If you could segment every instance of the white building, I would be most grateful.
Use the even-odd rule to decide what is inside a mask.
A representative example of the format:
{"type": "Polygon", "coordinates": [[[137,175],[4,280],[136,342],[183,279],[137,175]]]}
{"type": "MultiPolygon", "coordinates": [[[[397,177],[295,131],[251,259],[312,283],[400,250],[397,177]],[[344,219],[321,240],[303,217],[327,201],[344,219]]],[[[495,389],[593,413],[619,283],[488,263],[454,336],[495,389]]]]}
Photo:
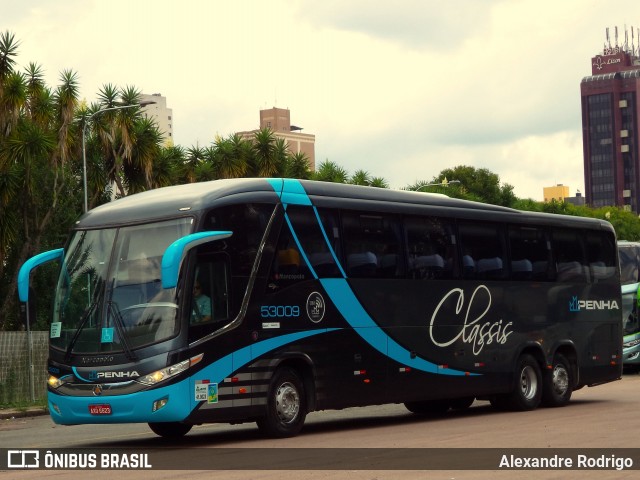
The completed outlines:
{"type": "Polygon", "coordinates": [[[142,112],[148,116],[154,119],[164,139],[165,145],[173,145],[173,133],[172,110],[173,109],[167,108],[166,98],[159,93],[152,94],[142,94],[140,100],[141,103],[154,102],[146,105],[142,108],[142,112]]]}

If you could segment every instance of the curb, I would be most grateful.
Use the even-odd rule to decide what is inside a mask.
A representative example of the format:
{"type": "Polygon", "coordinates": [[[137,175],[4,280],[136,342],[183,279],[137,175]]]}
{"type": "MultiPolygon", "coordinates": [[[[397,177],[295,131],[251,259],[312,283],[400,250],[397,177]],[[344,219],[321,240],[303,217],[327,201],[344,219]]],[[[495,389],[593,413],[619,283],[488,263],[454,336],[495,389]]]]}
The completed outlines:
{"type": "Polygon", "coordinates": [[[49,413],[47,409],[43,407],[32,407],[25,409],[12,409],[0,410],[0,420],[9,420],[17,418],[33,417],[36,416],[46,415],[49,413]]]}

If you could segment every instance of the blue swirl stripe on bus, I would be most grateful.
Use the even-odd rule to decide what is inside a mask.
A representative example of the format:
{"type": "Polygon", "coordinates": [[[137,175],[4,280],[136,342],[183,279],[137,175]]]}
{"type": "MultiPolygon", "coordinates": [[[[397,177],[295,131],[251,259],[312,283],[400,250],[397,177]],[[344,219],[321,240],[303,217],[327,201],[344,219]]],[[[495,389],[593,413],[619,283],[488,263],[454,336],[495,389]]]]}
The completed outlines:
{"type": "MultiPolygon", "coordinates": [[[[59,414],[50,406],[52,417],[56,423],[63,424],[70,418],[74,419],[74,424],[85,423],[119,423],[123,418],[130,422],[156,422],[181,421],[188,417],[196,407],[192,407],[191,401],[194,397],[196,381],[208,380],[213,383],[221,383],[235,372],[261,356],[281,347],[308,337],[333,331],[339,329],[333,328],[326,328],[287,334],[261,341],[238,350],[217,360],[194,375],[175,384],[158,388],[120,396],[102,396],[100,401],[95,397],[77,397],[56,395],[49,392],[48,397],[50,403],[55,403],[64,414],[59,414]],[[114,411],[110,416],[97,417],[90,414],[87,405],[98,402],[109,403],[114,411]],[[149,406],[155,401],[167,396],[170,400],[164,408],[152,413],[149,406]]],[[[81,377],[74,368],[75,375],[86,383],[90,380],[81,377]]]]}
{"type": "Polygon", "coordinates": [[[371,318],[359,302],[345,279],[335,278],[319,279],[323,287],[340,312],[354,330],[371,346],[383,354],[405,366],[430,373],[454,376],[474,375],[467,372],[451,369],[444,369],[433,363],[416,356],[412,358],[412,354],[385,333],[371,318]]]}
{"type": "MultiPolygon", "coordinates": [[[[412,355],[410,351],[400,345],[386,334],[373,320],[362,306],[346,279],[346,274],[334,253],[334,259],[344,278],[324,278],[320,279],[321,284],[329,297],[350,326],[371,346],[386,356],[402,364],[425,372],[451,376],[479,375],[453,369],[444,369],[433,363],[412,355]]],[[[300,182],[294,179],[269,179],[267,180],[279,195],[283,203],[287,202],[298,205],[313,206],[316,218],[324,237],[327,246],[333,254],[333,250],[322,225],[318,213],[300,182]]],[[[316,279],[318,278],[301,245],[287,215],[285,214],[286,221],[293,235],[295,241],[308,267],[316,279]]]]}

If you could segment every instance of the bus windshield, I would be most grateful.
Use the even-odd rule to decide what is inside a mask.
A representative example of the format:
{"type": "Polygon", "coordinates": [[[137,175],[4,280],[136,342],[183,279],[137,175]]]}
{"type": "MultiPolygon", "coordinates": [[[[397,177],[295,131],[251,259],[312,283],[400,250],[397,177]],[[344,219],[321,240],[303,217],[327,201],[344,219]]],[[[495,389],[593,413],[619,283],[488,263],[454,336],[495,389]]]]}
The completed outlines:
{"type": "Polygon", "coordinates": [[[161,341],[178,333],[178,324],[176,320],[177,306],[175,299],[175,289],[162,290],[160,266],[162,254],[173,241],[191,232],[192,218],[182,218],[167,221],[116,228],[77,231],[73,233],[68,244],[56,291],[50,338],[51,347],[71,353],[113,353],[123,351],[129,355],[133,349],[161,341]]]}
{"type": "Polygon", "coordinates": [[[618,245],[620,266],[622,297],[623,323],[624,336],[637,333],[639,329],[637,306],[637,292],[640,285],[640,243],[636,242],[619,241],[618,245]]]}

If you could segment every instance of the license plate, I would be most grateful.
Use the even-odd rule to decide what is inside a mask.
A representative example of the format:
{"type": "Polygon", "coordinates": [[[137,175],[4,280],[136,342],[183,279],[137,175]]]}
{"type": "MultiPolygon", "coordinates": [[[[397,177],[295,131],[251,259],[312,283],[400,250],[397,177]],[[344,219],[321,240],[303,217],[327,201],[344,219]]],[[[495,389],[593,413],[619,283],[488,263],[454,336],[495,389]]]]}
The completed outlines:
{"type": "Polygon", "coordinates": [[[111,405],[107,404],[99,404],[97,405],[89,405],[89,411],[91,415],[108,415],[112,414],[112,412],[111,405]]]}

